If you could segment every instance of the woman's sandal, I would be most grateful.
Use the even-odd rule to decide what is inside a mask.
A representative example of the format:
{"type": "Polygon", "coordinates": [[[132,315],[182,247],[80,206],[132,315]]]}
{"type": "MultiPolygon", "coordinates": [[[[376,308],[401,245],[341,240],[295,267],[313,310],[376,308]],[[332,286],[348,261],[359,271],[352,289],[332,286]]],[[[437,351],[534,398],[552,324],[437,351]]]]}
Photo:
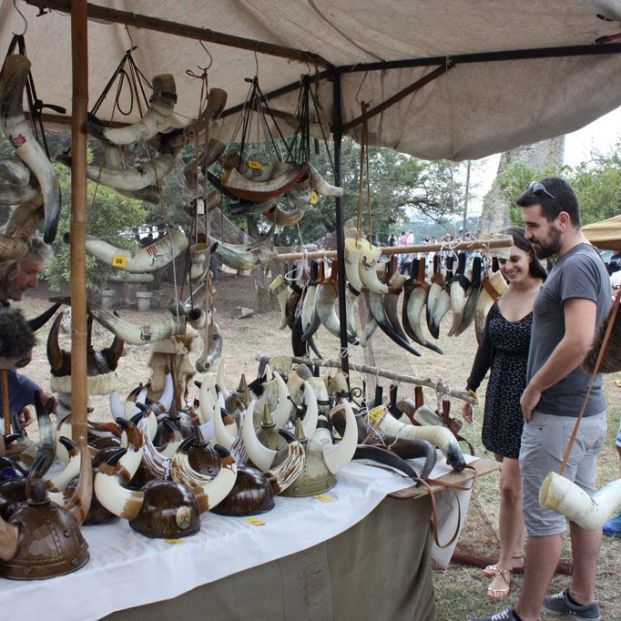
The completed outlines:
{"type": "MultiPolygon", "coordinates": [[[[523,569],[524,561],[524,555],[512,556],[512,571],[518,570],[518,571],[523,569]]],[[[485,576],[489,577],[493,577],[497,574],[498,568],[497,564],[492,564],[484,567],[482,571],[485,576]]]]}
{"type": "Polygon", "coordinates": [[[496,568],[492,582],[488,587],[487,591],[487,595],[490,599],[497,600],[502,600],[508,597],[510,593],[512,569],[504,569],[496,568]]]}

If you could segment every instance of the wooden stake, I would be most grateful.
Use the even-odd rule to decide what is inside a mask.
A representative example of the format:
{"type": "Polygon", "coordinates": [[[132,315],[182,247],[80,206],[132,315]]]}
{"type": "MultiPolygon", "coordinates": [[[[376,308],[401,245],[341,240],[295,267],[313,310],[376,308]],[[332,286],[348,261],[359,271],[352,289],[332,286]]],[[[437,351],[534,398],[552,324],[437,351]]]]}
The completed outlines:
{"type": "Polygon", "coordinates": [[[0,387],[2,398],[2,410],[4,425],[4,434],[7,435],[11,433],[10,403],[8,379],[8,369],[0,369],[0,387]]]}
{"type": "Polygon", "coordinates": [[[75,442],[86,441],[87,433],[87,357],[86,268],[85,258],[87,185],[86,180],[87,150],[87,135],[83,128],[87,118],[88,96],[88,54],[87,31],[87,0],[71,0],[72,83],[72,164],[71,187],[71,296],[72,318],[71,372],[72,380],[72,435],[75,442]]]}

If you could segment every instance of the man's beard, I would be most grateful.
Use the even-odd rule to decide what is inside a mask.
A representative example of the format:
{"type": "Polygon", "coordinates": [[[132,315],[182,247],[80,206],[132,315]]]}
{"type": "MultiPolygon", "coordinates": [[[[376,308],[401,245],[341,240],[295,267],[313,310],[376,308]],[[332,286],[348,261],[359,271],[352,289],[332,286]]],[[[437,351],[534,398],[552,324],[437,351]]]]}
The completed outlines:
{"type": "Polygon", "coordinates": [[[531,242],[535,253],[538,259],[545,259],[558,254],[561,248],[561,232],[554,224],[551,228],[549,239],[544,242],[540,241],[535,242],[531,242]]]}

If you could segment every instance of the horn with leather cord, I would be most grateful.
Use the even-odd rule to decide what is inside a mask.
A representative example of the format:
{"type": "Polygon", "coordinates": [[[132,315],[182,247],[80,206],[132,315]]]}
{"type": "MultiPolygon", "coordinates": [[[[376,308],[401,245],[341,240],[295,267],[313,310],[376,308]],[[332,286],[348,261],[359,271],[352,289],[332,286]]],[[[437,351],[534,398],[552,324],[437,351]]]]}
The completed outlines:
{"type": "Polygon", "coordinates": [[[492,306],[504,292],[508,287],[507,283],[499,270],[494,271],[490,271],[483,280],[481,284],[481,289],[477,300],[475,314],[475,330],[478,344],[482,342],[487,316],[492,306]]]}
{"type": "Polygon", "coordinates": [[[44,151],[37,141],[23,112],[22,105],[24,91],[31,65],[30,61],[25,56],[13,54],[6,57],[0,79],[0,126],[13,146],[16,154],[26,165],[37,179],[43,196],[44,212],[43,236],[45,243],[52,243],[55,239],[60,216],[61,198],[60,184],[56,173],[44,151]]]}
{"type": "Polygon", "coordinates": [[[431,330],[432,334],[439,334],[440,323],[451,307],[450,289],[450,285],[453,278],[453,257],[447,257],[446,262],[446,271],[445,282],[440,291],[437,297],[435,304],[431,310],[431,330]]]}
{"type": "Polygon", "coordinates": [[[462,314],[461,324],[454,333],[453,336],[458,336],[466,330],[473,321],[481,288],[481,257],[477,256],[473,258],[471,281],[468,297],[462,314]]]}
{"type": "Polygon", "coordinates": [[[122,319],[95,303],[90,303],[90,312],[97,321],[127,343],[138,345],[144,345],[159,341],[172,336],[184,335],[186,331],[186,315],[175,316],[171,314],[164,315],[164,318],[150,324],[138,326],[122,319]]]}
{"type": "Polygon", "coordinates": [[[461,252],[458,257],[458,266],[455,274],[448,284],[451,309],[453,313],[453,319],[451,327],[448,332],[448,336],[453,336],[460,327],[463,319],[463,315],[466,302],[466,293],[470,287],[470,280],[465,276],[466,252],[461,252]]]}
{"type": "Polygon", "coordinates": [[[369,421],[373,428],[383,434],[405,439],[421,439],[426,440],[439,448],[444,455],[448,464],[454,470],[460,473],[465,467],[465,461],[458,443],[451,431],[445,427],[416,426],[403,423],[390,414],[384,406],[379,406],[372,409],[369,413],[369,421]]]}
{"type": "Polygon", "coordinates": [[[442,350],[429,341],[424,335],[422,330],[421,321],[423,308],[425,307],[430,289],[430,285],[425,279],[425,257],[414,260],[412,264],[412,277],[416,271],[416,279],[412,278],[407,281],[404,286],[404,298],[402,308],[402,322],[405,332],[417,343],[442,355],[442,350]]]}
{"type": "Polygon", "coordinates": [[[155,271],[169,264],[188,247],[188,240],[184,232],[179,228],[173,228],[164,236],[145,248],[137,248],[130,251],[116,247],[102,240],[92,238],[86,240],[85,245],[87,252],[106,264],[128,272],[141,273],[155,271]]]}

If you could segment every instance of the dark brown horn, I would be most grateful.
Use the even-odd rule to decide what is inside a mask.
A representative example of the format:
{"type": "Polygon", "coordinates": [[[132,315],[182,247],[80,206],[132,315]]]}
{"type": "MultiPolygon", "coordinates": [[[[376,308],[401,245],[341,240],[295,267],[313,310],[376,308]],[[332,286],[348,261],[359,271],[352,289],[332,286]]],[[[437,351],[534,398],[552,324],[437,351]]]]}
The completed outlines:
{"type": "Polygon", "coordinates": [[[111,346],[102,350],[102,354],[106,360],[110,371],[114,371],[118,367],[118,362],[123,352],[124,346],[124,340],[117,336],[115,336],[111,345],[111,346]]]}
{"type": "Polygon", "coordinates": [[[71,362],[71,355],[60,348],[58,340],[58,334],[63,315],[59,314],[55,320],[48,336],[47,345],[47,356],[50,364],[52,375],[57,376],[61,376],[70,374],[71,362]]]}
{"type": "Polygon", "coordinates": [[[38,316],[28,321],[29,326],[33,332],[37,330],[43,326],[54,314],[61,304],[60,303],[56,303],[49,308],[38,316]]]}

